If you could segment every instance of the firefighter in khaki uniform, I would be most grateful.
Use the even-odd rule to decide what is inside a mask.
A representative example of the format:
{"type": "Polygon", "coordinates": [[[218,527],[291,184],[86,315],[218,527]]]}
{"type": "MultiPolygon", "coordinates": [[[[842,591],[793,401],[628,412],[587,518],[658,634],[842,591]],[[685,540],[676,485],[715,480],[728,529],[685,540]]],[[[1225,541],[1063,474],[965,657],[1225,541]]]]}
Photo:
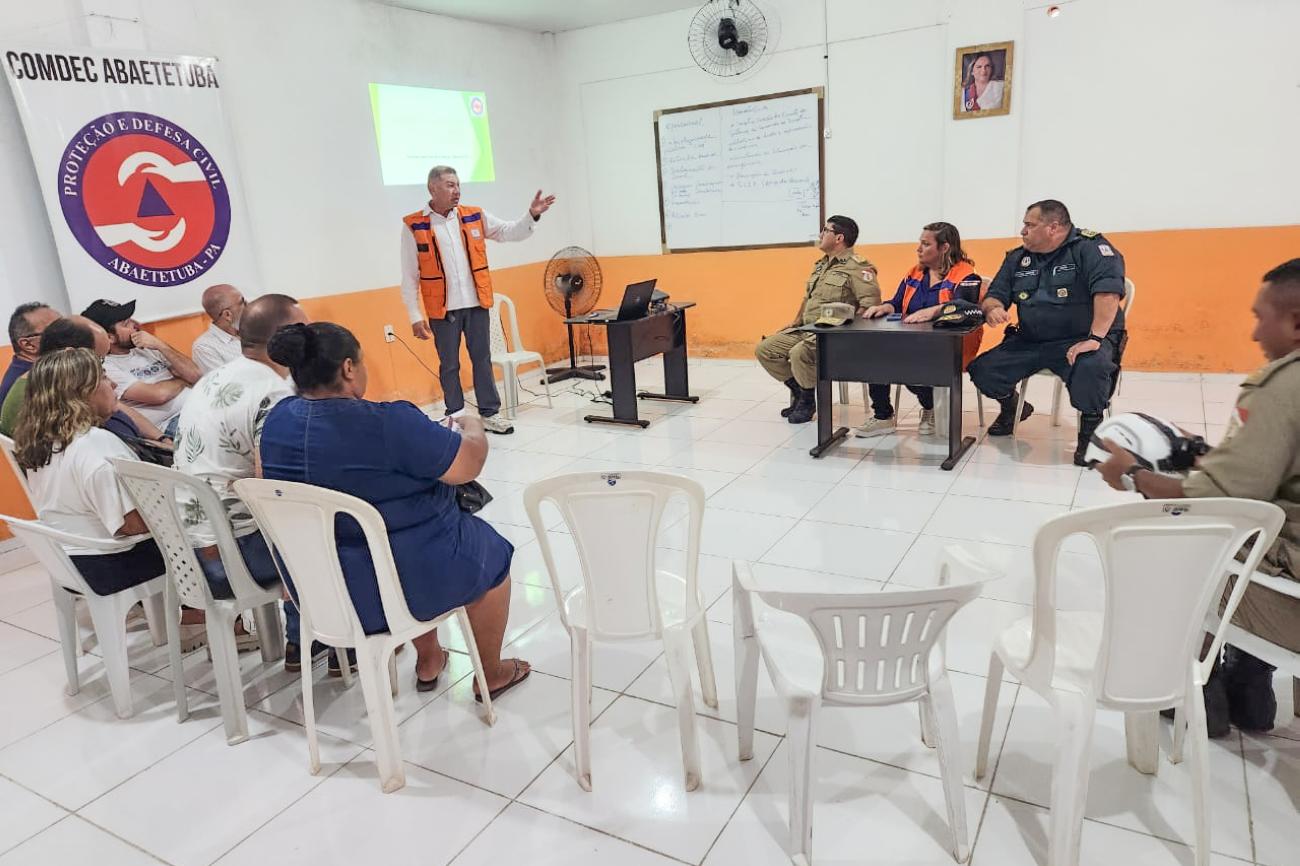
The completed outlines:
{"type": "Polygon", "coordinates": [[[815,388],[817,375],[815,335],[794,329],[816,322],[821,315],[823,305],[830,303],[847,303],[860,310],[880,303],[880,294],[875,267],[867,260],[855,254],[852,248],[858,237],[858,225],[850,218],[836,215],[829,217],[821,232],[818,248],[825,254],[815,265],[797,316],[791,324],[776,334],[764,338],[756,347],[755,355],[769,375],[786,385],[791,394],[791,405],[780,413],[791,423],[807,423],[815,414],[815,388]]]}
{"type": "MultiPolygon", "coordinates": [[[[1139,468],[1132,454],[1107,441],[1112,457],[1097,467],[1109,485],[1117,489],[1135,489],[1148,498],[1230,497],[1270,501],[1284,510],[1287,520],[1260,567],[1262,572],[1300,582],[1300,259],[1293,259],[1266,273],[1252,308],[1257,321],[1251,338],[1258,342],[1270,363],[1244,380],[1224,441],[1199,460],[1197,467],[1186,479],[1158,475],[1139,468]]],[[[1267,731],[1273,727],[1277,704],[1272,684],[1272,666],[1230,645],[1205,688],[1207,727],[1213,737],[1228,734],[1229,722],[1246,731],[1267,731]]],[[[1233,618],[1234,625],[1293,652],[1300,652],[1300,600],[1259,585],[1249,586],[1233,618]]]]}

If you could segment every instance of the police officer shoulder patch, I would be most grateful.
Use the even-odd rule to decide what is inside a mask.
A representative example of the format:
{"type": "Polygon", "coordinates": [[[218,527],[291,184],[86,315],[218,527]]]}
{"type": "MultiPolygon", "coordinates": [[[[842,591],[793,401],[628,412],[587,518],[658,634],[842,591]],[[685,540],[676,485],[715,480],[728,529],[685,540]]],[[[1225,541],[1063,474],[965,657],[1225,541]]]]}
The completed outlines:
{"type": "Polygon", "coordinates": [[[1080,236],[1091,239],[1096,237],[1100,234],[1097,231],[1089,229],[1084,229],[1080,228],[1079,231],[1080,236]]]}
{"type": "Polygon", "coordinates": [[[875,280],[876,276],[875,271],[869,268],[864,268],[861,272],[862,281],[869,282],[875,280]]]}
{"type": "Polygon", "coordinates": [[[1107,244],[1098,244],[1097,247],[1099,253],[1103,256],[1114,256],[1114,250],[1107,244]]]}

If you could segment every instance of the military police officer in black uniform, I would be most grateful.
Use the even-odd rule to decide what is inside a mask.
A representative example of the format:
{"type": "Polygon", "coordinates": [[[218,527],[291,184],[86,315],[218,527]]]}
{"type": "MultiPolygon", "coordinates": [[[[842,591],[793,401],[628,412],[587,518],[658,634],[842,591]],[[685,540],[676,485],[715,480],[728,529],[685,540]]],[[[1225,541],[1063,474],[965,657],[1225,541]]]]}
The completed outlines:
{"type": "MultiPolygon", "coordinates": [[[[1084,465],[1084,452],[1113,392],[1124,338],[1124,315],[1120,305],[1125,293],[1124,257],[1099,233],[1074,227],[1064,203],[1046,199],[1028,206],[1022,228],[1023,245],[1009,252],[981,304],[989,326],[1008,322],[1010,303],[1018,304],[1019,325],[1007,327],[1003,343],[973,361],[968,370],[978,391],[1000,403],[1002,410],[987,432],[995,437],[1009,435],[1014,427],[1018,383],[1040,370],[1049,369],[1066,383],[1072,405],[1082,414],[1074,463],[1084,465]]],[[[1025,402],[1021,421],[1031,415],[1034,407],[1025,402]]]]}

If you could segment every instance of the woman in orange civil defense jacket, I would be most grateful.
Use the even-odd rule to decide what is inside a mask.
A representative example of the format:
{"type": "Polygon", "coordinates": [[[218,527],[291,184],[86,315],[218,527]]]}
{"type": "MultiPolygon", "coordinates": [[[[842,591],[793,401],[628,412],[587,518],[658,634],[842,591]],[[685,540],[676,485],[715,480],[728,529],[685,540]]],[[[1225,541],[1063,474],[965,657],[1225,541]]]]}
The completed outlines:
{"type": "MultiPolygon", "coordinates": [[[[888,302],[868,308],[862,314],[866,319],[901,313],[906,324],[930,322],[937,314],[942,305],[956,299],[978,302],[982,293],[983,278],[975,271],[973,262],[962,248],[959,230],[949,222],[934,222],[923,227],[917,249],[917,263],[901,281],[893,298],[888,302]]],[[[868,386],[874,417],[854,432],[859,436],[883,435],[894,431],[894,410],[891,404],[889,382],[868,386]]],[[[933,388],[907,385],[908,390],[916,395],[922,411],[918,433],[934,434],[933,388]]],[[[982,328],[968,336],[964,351],[964,363],[969,363],[978,351],[982,328]]]]}

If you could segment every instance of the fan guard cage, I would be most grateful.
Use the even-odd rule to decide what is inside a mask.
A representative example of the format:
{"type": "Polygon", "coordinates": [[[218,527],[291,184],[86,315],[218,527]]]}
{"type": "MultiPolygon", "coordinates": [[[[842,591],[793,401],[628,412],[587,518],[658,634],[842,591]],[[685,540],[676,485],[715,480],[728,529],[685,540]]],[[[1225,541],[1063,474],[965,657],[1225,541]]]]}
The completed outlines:
{"type": "Polygon", "coordinates": [[[728,77],[742,74],[752,68],[762,56],[767,44],[769,33],[766,20],[761,11],[749,0],[710,0],[693,18],[688,30],[687,41],[694,60],[701,69],[719,77],[728,77]],[[737,31],[737,39],[748,44],[748,53],[743,58],[734,50],[724,49],[719,43],[719,27],[724,18],[733,20],[737,31]]]}

